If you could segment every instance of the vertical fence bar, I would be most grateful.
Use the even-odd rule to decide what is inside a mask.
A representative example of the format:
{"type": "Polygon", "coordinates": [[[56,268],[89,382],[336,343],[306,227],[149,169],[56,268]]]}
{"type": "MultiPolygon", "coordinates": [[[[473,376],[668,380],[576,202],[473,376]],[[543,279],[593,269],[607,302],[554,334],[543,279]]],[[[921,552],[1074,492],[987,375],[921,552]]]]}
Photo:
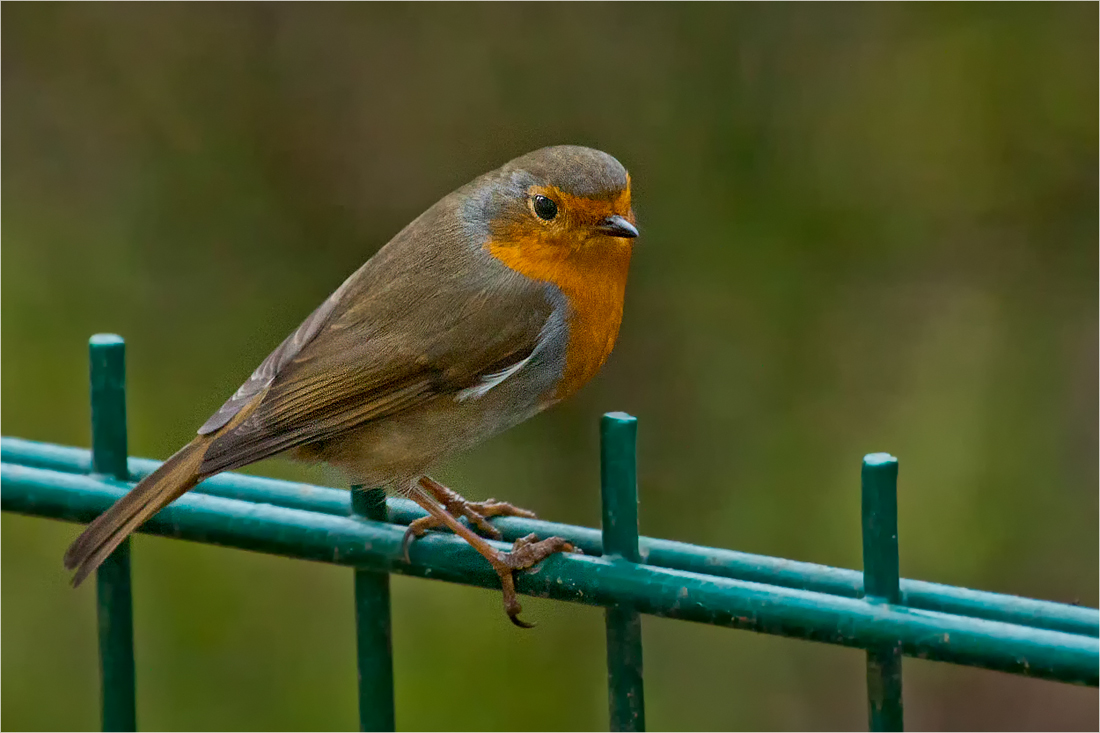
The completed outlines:
{"type": "MultiPolygon", "coordinates": [[[[638,498],[636,476],[636,449],[637,419],[624,413],[617,412],[604,415],[601,421],[601,483],[603,556],[616,556],[631,562],[640,562],[638,520],[638,498]]],[[[612,607],[605,610],[606,628],[610,731],[644,731],[643,663],[640,613],[630,608],[612,607]]]]}
{"type": "MultiPolygon", "coordinates": [[[[356,569],[354,573],[354,590],[356,614],[359,707],[360,727],[362,731],[395,731],[395,708],[393,675],[390,579],[388,574],[356,569]]],[[[358,516],[377,521],[387,521],[386,495],[383,489],[366,489],[360,486],[352,486],[352,513],[358,516]]]]}
{"type": "MultiPolygon", "coordinates": [[[[900,604],[898,532],[897,527],[897,488],[898,460],[885,452],[866,455],[861,469],[863,558],[864,566],[864,598],[870,602],[900,604]]],[[[867,651],[867,672],[869,727],[871,731],[903,731],[902,680],[902,660],[900,644],[888,644],[867,651]]]]}
{"type": "MultiPolygon", "coordinates": [[[[102,695],[102,727],[104,731],[136,731],[136,707],[130,560],[130,540],[126,539],[99,567],[96,574],[98,624],[102,695]]],[[[89,340],[92,432],[92,471],[122,480],[128,479],[125,389],[125,346],[122,337],[110,334],[96,334],[89,340]]]]}

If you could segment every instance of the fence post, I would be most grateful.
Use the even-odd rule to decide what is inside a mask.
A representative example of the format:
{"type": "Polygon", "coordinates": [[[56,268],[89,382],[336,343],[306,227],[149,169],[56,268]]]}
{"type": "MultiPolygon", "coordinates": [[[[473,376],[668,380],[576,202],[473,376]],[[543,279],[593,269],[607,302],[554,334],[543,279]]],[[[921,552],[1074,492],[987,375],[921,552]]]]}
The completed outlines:
{"type": "MultiPolygon", "coordinates": [[[[395,708],[393,675],[390,582],[388,573],[354,569],[354,590],[356,614],[359,711],[361,731],[395,731],[395,708]]],[[[387,521],[386,495],[383,489],[367,489],[361,486],[352,486],[352,514],[363,518],[378,521],[387,521]]]]}
{"type": "MultiPolygon", "coordinates": [[[[136,731],[136,708],[130,558],[130,540],[126,539],[103,563],[96,572],[98,624],[102,695],[102,727],[104,731],[136,731]]],[[[109,334],[96,334],[89,340],[92,433],[92,471],[124,481],[128,479],[125,389],[125,344],[120,336],[109,334]]]]}
{"type": "MultiPolygon", "coordinates": [[[[640,562],[638,522],[638,498],[636,476],[636,447],[637,419],[620,411],[603,415],[601,422],[601,483],[603,554],[636,563],[640,562]]],[[[605,610],[606,628],[610,731],[645,731],[642,661],[641,615],[631,608],[610,607],[605,610]]]]}
{"type": "MultiPolygon", "coordinates": [[[[864,565],[864,598],[870,603],[900,604],[899,561],[897,520],[897,487],[898,463],[896,458],[886,453],[875,453],[864,456],[861,473],[863,561],[864,565]]],[[[867,672],[869,727],[871,731],[903,731],[902,676],[902,659],[900,643],[882,645],[867,651],[867,672]]]]}

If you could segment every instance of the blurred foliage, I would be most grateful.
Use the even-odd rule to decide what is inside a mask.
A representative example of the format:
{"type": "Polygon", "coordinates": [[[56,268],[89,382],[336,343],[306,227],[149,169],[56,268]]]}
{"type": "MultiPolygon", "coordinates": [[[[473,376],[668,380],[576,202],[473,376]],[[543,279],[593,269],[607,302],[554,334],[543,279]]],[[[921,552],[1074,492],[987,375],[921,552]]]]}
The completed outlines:
{"type": "MultiPolygon", "coordinates": [[[[401,227],[447,191],[525,151],[551,143],[580,143],[610,151],[632,171],[641,230],[620,344],[601,376],[575,399],[445,466],[438,475],[471,497],[501,496],[558,521],[598,524],[597,415],[618,408],[640,416],[641,530],[649,535],[860,568],[858,469],[862,454],[885,449],[901,457],[900,557],[904,576],[1098,605],[1097,14],[1096,4],[944,5],[258,4],[10,4],[3,7],[3,434],[87,446],[86,337],[114,331],[128,338],[131,453],[165,458],[314,306],[401,227]]],[[[146,729],[350,729],[357,725],[350,572],[342,569],[139,536],[134,554],[139,720],[146,729]]],[[[404,729],[598,729],[607,725],[600,611],[527,600],[537,631],[519,632],[504,621],[497,594],[396,577],[394,587],[398,723],[404,729]]],[[[863,661],[860,652],[648,618],[645,623],[648,712],[652,729],[858,729],[865,726],[863,661]]],[[[78,529],[68,524],[3,516],[3,726],[8,729],[86,729],[98,726],[93,586],[70,591],[59,557],[78,529]]],[[[910,728],[1097,729],[1097,692],[907,659],[906,706],[910,728]]],[[[330,482],[323,471],[272,460],[255,472],[330,482]]]]}

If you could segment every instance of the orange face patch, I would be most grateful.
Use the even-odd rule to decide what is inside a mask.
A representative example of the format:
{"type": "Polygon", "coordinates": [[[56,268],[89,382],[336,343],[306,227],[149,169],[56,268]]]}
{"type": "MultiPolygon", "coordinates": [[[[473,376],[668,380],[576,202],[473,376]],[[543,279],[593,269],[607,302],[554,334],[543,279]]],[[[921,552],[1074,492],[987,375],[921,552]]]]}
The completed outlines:
{"type": "MultiPolygon", "coordinates": [[[[571,229],[579,230],[585,227],[593,227],[599,220],[612,215],[620,215],[634,223],[629,185],[629,186],[612,197],[596,199],[580,197],[567,193],[553,186],[532,186],[528,191],[528,203],[536,222],[554,232],[562,234],[571,229]],[[553,220],[547,221],[541,219],[535,213],[531,203],[537,195],[546,196],[557,204],[559,213],[553,220]]],[[[577,234],[584,233],[578,230],[577,234]]]]}
{"type": "Polygon", "coordinates": [[[633,246],[632,240],[613,237],[594,231],[595,224],[608,216],[619,215],[634,223],[629,187],[609,199],[592,199],[574,196],[553,187],[536,186],[529,190],[529,200],[536,195],[548,196],[558,205],[558,215],[546,222],[531,212],[529,219],[507,222],[494,232],[487,246],[489,253],[511,269],[537,281],[553,284],[562,292],[569,306],[567,318],[569,341],[563,378],[551,398],[561,400],[573,394],[596,374],[611,352],[621,323],[627,275],[633,246]]]}

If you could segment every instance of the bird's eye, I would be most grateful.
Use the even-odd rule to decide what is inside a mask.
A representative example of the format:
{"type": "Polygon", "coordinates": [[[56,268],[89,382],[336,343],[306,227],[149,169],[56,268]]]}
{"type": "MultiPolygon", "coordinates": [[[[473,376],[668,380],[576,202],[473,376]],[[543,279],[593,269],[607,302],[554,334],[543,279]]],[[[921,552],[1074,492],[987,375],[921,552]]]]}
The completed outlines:
{"type": "Polygon", "coordinates": [[[536,215],[543,220],[551,220],[558,214],[558,208],[555,202],[551,199],[545,196],[537,195],[533,199],[533,208],[536,215]]]}

